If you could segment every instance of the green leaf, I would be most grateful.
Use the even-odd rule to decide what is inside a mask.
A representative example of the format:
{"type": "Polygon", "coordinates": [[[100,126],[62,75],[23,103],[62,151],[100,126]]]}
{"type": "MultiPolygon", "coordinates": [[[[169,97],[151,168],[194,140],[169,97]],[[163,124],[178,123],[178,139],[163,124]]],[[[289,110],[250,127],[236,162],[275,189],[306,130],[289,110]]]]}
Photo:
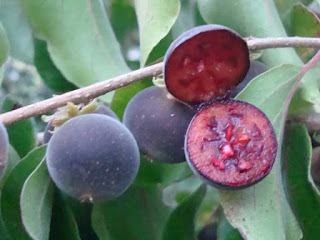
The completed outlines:
{"type": "Polygon", "coordinates": [[[9,48],[9,42],[6,33],[5,28],[4,30],[3,26],[0,21],[0,66],[5,62],[8,56],[9,48]]]}
{"type": "Polygon", "coordinates": [[[74,0],[65,0],[62,2],[54,0],[23,0],[21,4],[30,22],[32,27],[37,33],[40,38],[46,40],[51,58],[56,66],[67,79],[79,87],[83,87],[124,73],[128,72],[129,70],[121,54],[120,47],[113,32],[102,2],[98,0],[78,0],[75,6],[74,0]]]}
{"type": "Polygon", "coordinates": [[[50,240],[65,240],[63,239],[70,240],[81,240],[79,233],[78,227],[75,219],[71,210],[68,206],[66,201],[63,198],[61,193],[57,190],[56,189],[55,193],[52,212],[52,216],[50,230],[50,240]]]}
{"type": "Polygon", "coordinates": [[[195,240],[195,219],[197,211],[205,195],[206,191],[206,185],[201,185],[193,194],[182,202],[178,207],[174,209],[169,218],[164,230],[163,235],[163,240],[195,240]]]}
{"type": "Polygon", "coordinates": [[[240,240],[244,239],[241,237],[241,235],[238,230],[234,229],[226,219],[222,219],[218,226],[217,235],[217,240],[240,240]]]}
{"type": "Polygon", "coordinates": [[[49,238],[52,205],[53,201],[54,190],[54,186],[50,178],[47,168],[45,158],[42,161],[26,180],[23,186],[20,198],[20,202],[22,221],[25,229],[32,238],[34,240],[45,240],[49,238]]]}
{"type": "Polygon", "coordinates": [[[6,168],[5,172],[1,179],[0,184],[0,189],[2,189],[7,179],[10,175],[12,171],[15,166],[20,160],[20,158],[18,154],[12,146],[10,144],[8,160],[8,164],[6,168]]]}
{"type": "MultiPolygon", "coordinates": [[[[10,144],[13,146],[18,153],[20,157],[24,157],[28,152],[36,146],[36,133],[34,127],[33,119],[29,118],[30,119],[23,120],[12,124],[6,127],[8,133],[9,139],[10,144]]],[[[8,96],[6,97],[5,97],[2,103],[1,111],[2,113],[10,111],[21,105],[12,98],[13,97],[8,96]]]]}
{"type": "Polygon", "coordinates": [[[95,204],[93,209],[92,218],[92,224],[96,233],[101,240],[107,240],[111,239],[115,240],[119,239],[142,240],[159,240],[165,223],[169,213],[170,209],[163,204],[161,194],[161,189],[156,186],[153,186],[149,188],[143,188],[133,185],[121,196],[115,200],[100,204],[95,204]]]}
{"type": "Polygon", "coordinates": [[[52,90],[58,92],[65,92],[70,91],[76,89],[75,85],[67,81],[67,80],[56,67],[52,61],[49,54],[47,50],[47,46],[46,42],[36,38],[34,38],[34,46],[35,50],[34,57],[34,64],[36,67],[38,72],[46,85],[52,90]]]}
{"type": "Polygon", "coordinates": [[[18,59],[31,65],[33,61],[34,48],[33,50],[32,33],[30,27],[20,5],[19,0],[0,0],[0,20],[6,30],[10,44],[10,55],[14,58],[18,59]]]}
{"type": "Polygon", "coordinates": [[[36,148],[25,157],[15,166],[7,180],[3,188],[1,196],[1,209],[4,222],[7,229],[9,233],[13,239],[26,240],[31,239],[26,232],[22,223],[20,212],[20,196],[23,185],[25,181],[28,177],[38,165],[44,157],[46,149],[46,146],[41,146],[43,147],[36,148]]]}
{"type": "MultiPolygon", "coordinates": [[[[320,35],[320,22],[319,18],[306,7],[300,3],[299,3],[294,6],[293,6],[290,17],[291,23],[291,35],[295,36],[308,37],[319,37],[320,35]]],[[[316,53],[317,49],[311,48],[297,48],[297,51],[300,57],[305,61],[306,61],[310,60],[312,56],[316,53]]]]}
{"type": "Polygon", "coordinates": [[[142,159],[141,158],[139,170],[138,174],[136,178],[136,183],[140,185],[148,185],[161,184],[162,186],[166,186],[174,182],[180,181],[192,175],[190,168],[186,162],[174,164],[170,164],[162,163],[152,162],[142,159]]]}
{"type": "Polygon", "coordinates": [[[140,38],[140,59],[141,67],[145,65],[149,56],[151,52],[158,43],[168,34],[170,30],[177,18],[180,10],[180,0],[160,0],[156,1],[148,0],[135,0],[136,14],[138,18],[140,38]]]}
{"type": "Polygon", "coordinates": [[[152,85],[152,81],[149,79],[144,79],[144,80],[136,82],[125,87],[116,90],[113,97],[111,104],[111,109],[116,113],[118,117],[122,120],[123,115],[126,107],[131,98],[135,96],[137,93],[143,89],[152,85]]]}
{"type": "Polygon", "coordinates": [[[320,231],[319,227],[320,221],[320,199],[319,192],[314,184],[310,174],[311,156],[312,150],[311,141],[306,127],[302,124],[296,124],[289,127],[286,136],[286,143],[284,149],[284,153],[283,157],[284,161],[284,166],[288,194],[290,203],[302,229],[304,237],[303,239],[308,240],[317,239],[320,235],[320,231]]]}
{"type": "MultiPolygon", "coordinates": [[[[285,197],[284,192],[281,174],[281,167],[278,150],[278,156],[271,172],[266,178],[254,186],[238,191],[220,191],[221,204],[223,207],[227,218],[230,223],[241,232],[243,237],[249,240],[254,239],[264,240],[265,239],[301,239],[301,233],[298,225],[285,197]]],[[[272,69],[256,77],[237,97],[237,99],[249,102],[262,110],[269,118],[273,126],[278,137],[278,139],[281,131],[280,126],[284,102],[288,95],[300,72],[300,67],[289,65],[285,65],[272,69]]],[[[277,142],[281,143],[280,138],[277,142]]]]}
{"type": "MultiPolygon", "coordinates": [[[[1,207],[0,210],[0,232],[1,240],[12,240],[4,224],[2,216],[1,207]]],[[[0,189],[0,191],[0,198],[1,200],[1,195],[2,193],[0,189]]]]}
{"type": "Polygon", "coordinates": [[[195,27],[196,23],[196,0],[181,0],[181,7],[180,12],[176,21],[172,27],[171,32],[172,30],[172,34],[175,39],[181,35],[181,34],[194,27],[195,27]]]}

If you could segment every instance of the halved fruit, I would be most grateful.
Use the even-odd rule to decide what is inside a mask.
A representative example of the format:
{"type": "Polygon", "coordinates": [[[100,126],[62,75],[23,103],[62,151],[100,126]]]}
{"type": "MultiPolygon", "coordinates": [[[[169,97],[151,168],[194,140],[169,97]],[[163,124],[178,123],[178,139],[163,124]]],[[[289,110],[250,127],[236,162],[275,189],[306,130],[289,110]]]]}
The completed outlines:
{"type": "Polygon", "coordinates": [[[193,171],[201,176],[214,186],[225,189],[237,189],[247,187],[263,179],[270,171],[273,165],[277,151],[277,141],[275,133],[271,124],[266,115],[260,110],[254,106],[245,102],[233,100],[229,100],[214,103],[200,110],[193,118],[188,128],[185,141],[185,152],[187,160],[193,171]]]}
{"type": "Polygon", "coordinates": [[[248,46],[244,40],[234,31],[226,27],[218,25],[204,25],[192,29],[184,33],[171,44],[165,56],[164,67],[164,77],[167,88],[170,93],[179,100],[190,105],[197,105],[202,103],[227,97],[232,91],[245,77],[250,65],[248,46]]]}

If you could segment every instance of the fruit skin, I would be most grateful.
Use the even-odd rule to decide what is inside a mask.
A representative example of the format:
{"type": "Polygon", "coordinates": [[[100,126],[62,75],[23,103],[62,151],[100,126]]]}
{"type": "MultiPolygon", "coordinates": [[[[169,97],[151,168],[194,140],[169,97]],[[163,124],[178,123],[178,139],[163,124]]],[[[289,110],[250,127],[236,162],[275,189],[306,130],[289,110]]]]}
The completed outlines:
{"type": "Polygon", "coordinates": [[[5,127],[1,121],[0,122],[0,180],[3,175],[3,174],[6,169],[8,161],[9,148],[9,144],[8,135],[5,127]]]}
{"type": "Polygon", "coordinates": [[[69,195],[82,201],[99,202],[116,198],[120,195],[131,185],[135,178],[138,171],[140,160],[139,152],[137,144],[134,138],[128,129],[118,121],[108,116],[97,114],[87,114],[73,118],[62,125],[52,137],[47,147],[46,158],[48,168],[50,175],[57,187],[69,195]]]}
{"type": "MultiPolygon", "coordinates": [[[[231,29],[224,26],[212,24],[208,24],[190,29],[178,37],[170,46],[165,55],[163,71],[165,81],[168,91],[179,100],[192,106],[198,106],[205,102],[210,102],[221,99],[225,99],[245,77],[250,67],[249,50],[247,45],[240,35],[231,29]],[[203,84],[198,84],[196,88],[194,85],[191,91],[181,90],[184,84],[175,83],[180,86],[171,87],[172,76],[176,76],[178,71],[184,71],[181,75],[182,80],[191,80],[195,77],[187,73],[190,69],[190,65],[188,70],[175,69],[178,63],[174,63],[170,62],[172,57],[179,59],[182,52],[187,56],[192,55],[189,59],[192,63],[189,65],[196,63],[205,63],[202,66],[205,71],[198,70],[199,72],[196,73],[198,82],[206,83],[204,89],[208,90],[194,90],[203,84]],[[214,54],[207,50],[199,51],[201,44],[197,44],[197,48],[192,44],[193,48],[190,48],[190,41],[194,39],[202,34],[206,34],[212,32],[220,32],[227,33],[222,37],[227,38],[233,37],[227,43],[231,42],[237,46],[234,52],[229,52],[226,50],[230,47],[224,47],[225,41],[218,42],[218,45],[212,45],[216,48],[221,47],[217,50],[213,50],[214,54]],[[228,64],[229,59],[226,57],[230,57],[231,61],[235,61],[235,67],[230,71],[228,64]],[[211,70],[219,64],[222,65],[221,70],[211,70]],[[211,83],[208,84],[208,80],[211,76],[214,80],[214,85],[211,83]],[[230,72],[237,73],[232,77],[229,76],[230,72]],[[206,53],[211,54],[210,58],[205,56],[206,53]],[[215,54],[220,54],[222,55],[215,58],[215,54]],[[228,73],[227,76],[218,72],[228,73]],[[242,54],[234,54],[235,51],[239,52],[242,54]],[[179,48],[184,48],[184,50],[180,52],[179,48]],[[200,79],[205,79],[205,81],[198,80],[200,79]],[[208,62],[213,58],[212,62],[208,62]],[[174,73],[170,72],[172,71],[177,71],[174,73]],[[204,71],[207,75],[203,75],[204,71]],[[184,91],[180,95],[179,92],[184,91]],[[174,56],[175,54],[179,56],[174,56]]],[[[206,39],[204,36],[202,39],[206,39]]]]}
{"type": "Polygon", "coordinates": [[[124,123],[132,133],[137,140],[140,151],[148,157],[154,160],[165,163],[176,163],[185,161],[185,157],[183,149],[184,145],[184,137],[188,126],[192,118],[196,112],[187,106],[171,98],[168,98],[168,93],[163,89],[154,86],[145,89],[140,92],[130,100],[125,110],[123,119],[124,123]]]}
{"type": "Polygon", "coordinates": [[[248,84],[252,79],[259,75],[268,70],[268,67],[264,64],[258,61],[252,60],[250,63],[250,67],[245,78],[235,89],[231,94],[230,97],[233,98],[237,96],[248,84]]]}
{"type": "Polygon", "coordinates": [[[198,240],[216,240],[217,238],[217,225],[216,223],[212,223],[205,226],[204,227],[199,233],[198,236],[198,240]]]}
{"type": "Polygon", "coordinates": [[[187,131],[185,139],[185,153],[187,161],[190,167],[195,174],[200,176],[204,181],[213,186],[220,189],[225,190],[237,190],[246,188],[253,185],[257,183],[266,177],[270,172],[274,163],[277,153],[277,149],[278,147],[276,135],[273,129],[272,125],[267,117],[261,110],[254,106],[246,102],[241,101],[237,100],[227,100],[225,101],[215,102],[209,106],[203,108],[195,115],[190,124],[187,131]],[[206,176],[199,171],[194,165],[194,163],[190,156],[188,149],[188,142],[190,130],[192,128],[192,124],[202,111],[213,107],[217,104],[229,104],[232,103],[236,103],[241,104],[252,109],[258,113],[259,117],[263,117],[267,122],[264,127],[267,128],[270,133],[270,139],[272,147],[271,151],[270,162],[268,170],[262,175],[254,179],[247,183],[240,185],[232,185],[221,182],[214,181],[210,175],[210,177],[206,176]]]}
{"type": "MultiPolygon", "coordinates": [[[[119,121],[120,121],[116,114],[108,107],[104,105],[100,105],[98,109],[97,109],[95,113],[106,115],[111,117],[119,121]]],[[[48,143],[51,138],[53,134],[52,131],[54,131],[54,127],[49,123],[48,123],[44,131],[43,139],[43,143],[46,144],[48,143]]]]}
{"type": "Polygon", "coordinates": [[[317,148],[313,148],[312,152],[311,165],[311,174],[313,179],[315,183],[320,184],[320,147],[315,147],[317,148]]]}

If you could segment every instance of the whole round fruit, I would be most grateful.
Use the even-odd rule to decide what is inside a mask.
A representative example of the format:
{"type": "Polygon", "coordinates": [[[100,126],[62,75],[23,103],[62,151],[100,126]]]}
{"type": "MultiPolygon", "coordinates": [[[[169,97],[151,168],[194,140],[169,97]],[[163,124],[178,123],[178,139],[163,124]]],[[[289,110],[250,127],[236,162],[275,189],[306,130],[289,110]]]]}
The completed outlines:
{"type": "Polygon", "coordinates": [[[320,184],[320,147],[315,147],[317,148],[313,148],[312,152],[311,167],[311,175],[315,183],[320,184]]]}
{"type": "Polygon", "coordinates": [[[253,105],[241,101],[229,100],[227,101],[216,102],[209,106],[202,109],[195,115],[190,124],[186,135],[185,146],[185,151],[188,162],[194,172],[198,174],[206,180],[212,185],[224,189],[237,189],[247,187],[263,179],[270,171],[273,165],[277,151],[277,143],[276,136],[270,122],[264,113],[253,105]]]}
{"type": "MultiPolygon", "coordinates": [[[[117,120],[119,120],[119,119],[115,113],[108,107],[104,105],[100,105],[96,111],[94,113],[102,114],[108,116],[109,116],[117,120]]],[[[53,134],[54,128],[51,124],[52,123],[48,123],[44,131],[43,139],[43,143],[45,144],[48,143],[51,138],[53,134]]]]}
{"type": "Polygon", "coordinates": [[[99,114],[87,114],[73,118],[62,125],[52,137],[48,145],[46,155],[47,164],[50,175],[57,187],[69,195],[82,201],[97,202],[103,201],[115,198],[122,194],[133,182],[138,171],[140,158],[137,144],[134,138],[127,128],[118,121],[110,117],[99,114]]]}
{"type": "Polygon", "coordinates": [[[0,124],[0,180],[6,168],[8,161],[9,148],[9,144],[8,135],[5,127],[1,121],[0,124]]]}
{"type": "Polygon", "coordinates": [[[232,98],[238,95],[248,84],[251,80],[264,72],[268,70],[268,67],[264,64],[260,62],[254,60],[250,62],[250,67],[248,72],[245,78],[235,89],[231,94],[230,97],[232,97],[232,98]]]}
{"type": "Polygon", "coordinates": [[[167,91],[158,87],[153,86],[143,90],[133,97],[126,108],[123,119],[124,123],[132,133],[137,141],[140,151],[151,159],[166,163],[176,163],[185,161],[184,148],[184,137],[189,124],[196,112],[189,107],[169,97],[167,91]]]}
{"type": "Polygon", "coordinates": [[[173,42],[166,53],[164,63],[164,70],[163,68],[165,82],[168,90],[174,97],[190,105],[196,105],[227,97],[231,92],[246,76],[250,64],[248,47],[245,41],[234,31],[226,27],[218,25],[203,25],[192,29],[184,33],[173,42]]]}

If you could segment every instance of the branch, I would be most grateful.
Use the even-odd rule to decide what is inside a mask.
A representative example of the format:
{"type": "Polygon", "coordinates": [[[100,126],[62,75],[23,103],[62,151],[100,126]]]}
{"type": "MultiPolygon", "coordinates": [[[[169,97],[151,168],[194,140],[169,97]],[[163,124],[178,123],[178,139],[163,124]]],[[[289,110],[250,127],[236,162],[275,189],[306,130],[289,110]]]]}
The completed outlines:
{"type": "MultiPolygon", "coordinates": [[[[9,125],[15,122],[35,116],[43,114],[49,111],[63,106],[70,102],[77,104],[86,102],[113,90],[123,87],[145,78],[156,76],[162,72],[163,62],[150,66],[122,75],[82,88],[38,102],[0,115],[0,119],[5,125],[9,125]]],[[[320,48],[320,38],[287,37],[285,38],[250,38],[252,37],[246,39],[249,49],[253,50],[270,48],[291,47],[301,47],[320,48]]]]}

